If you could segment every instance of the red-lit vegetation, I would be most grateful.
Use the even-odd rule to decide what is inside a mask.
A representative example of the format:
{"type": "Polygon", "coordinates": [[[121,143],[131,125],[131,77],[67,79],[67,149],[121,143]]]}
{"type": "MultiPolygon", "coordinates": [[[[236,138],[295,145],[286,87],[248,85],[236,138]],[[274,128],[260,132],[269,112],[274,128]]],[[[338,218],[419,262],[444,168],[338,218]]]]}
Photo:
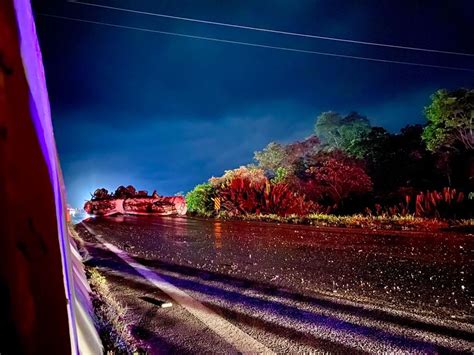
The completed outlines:
{"type": "Polygon", "coordinates": [[[441,191],[428,191],[411,194],[407,194],[404,201],[384,209],[380,204],[375,204],[374,209],[366,208],[364,213],[370,216],[401,216],[414,215],[415,217],[432,218],[451,218],[464,217],[469,210],[472,209],[472,201],[466,197],[463,192],[459,192],[453,188],[446,187],[441,191]]]}
{"type": "Polygon", "coordinates": [[[464,209],[469,207],[468,206],[463,192],[458,192],[454,189],[448,188],[443,189],[441,192],[433,191],[432,192],[428,191],[425,193],[422,192],[417,195],[415,199],[415,215],[423,217],[456,217],[456,215],[462,215],[464,209]]]}
{"type": "Polygon", "coordinates": [[[326,112],[320,115],[316,121],[314,135],[302,141],[289,144],[271,143],[262,150],[255,153],[256,164],[228,171],[222,177],[210,179],[208,183],[199,185],[186,196],[189,211],[203,215],[259,216],[266,215],[282,216],[320,214],[343,215],[362,214],[370,218],[424,218],[449,219],[472,218],[474,211],[474,168],[472,112],[474,105],[474,91],[463,89],[452,92],[440,91],[433,95],[431,104],[425,109],[428,124],[404,127],[398,134],[391,133],[380,127],[372,127],[368,118],[353,112],[346,116],[333,112],[326,112]],[[221,203],[216,210],[215,199],[221,203]]]}
{"type": "Polygon", "coordinates": [[[217,192],[217,198],[220,199],[222,208],[226,211],[234,215],[254,213],[259,214],[275,214],[283,216],[292,214],[299,215],[304,215],[314,211],[316,206],[312,201],[305,200],[304,196],[292,191],[286,183],[271,183],[270,180],[263,175],[263,171],[259,169],[255,169],[256,173],[260,177],[252,179],[252,174],[245,173],[246,168],[242,168],[238,170],[244,174],[232,174],[234,175],[220,184],[218,179],[214,180],[217,192]]]}
{"type": "Polygon", "coordinates": [[[341,152],[332,152],[325,154],[318,154],[312,165],[307,168],[297,179],[293,179],[295,187],[312,200],[322,202],[336,210],[342,206],[345,200],[352,196],[362,195],[372,191],[372,182],[370,178],[363,169],[361,162],[350,158],[341,152]]]}

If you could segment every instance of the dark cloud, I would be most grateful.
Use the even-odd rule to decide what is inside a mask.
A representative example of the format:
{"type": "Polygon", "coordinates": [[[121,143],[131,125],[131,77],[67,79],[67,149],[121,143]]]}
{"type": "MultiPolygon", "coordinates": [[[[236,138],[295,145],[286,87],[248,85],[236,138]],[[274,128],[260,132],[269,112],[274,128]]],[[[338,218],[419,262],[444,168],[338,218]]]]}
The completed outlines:
{"type": "MultiPolygon", "coordinates": [[[[156,189],[165,194],[188,190],[194,185],[233,167],[251,162],[254,151],[263,147],[271,140],[286,142],[311,135],[315,118],[322,111],[333,110],[345,113],[356,110],[369,116],[374,123],[395,131],[409,123],[423,122],[422,110],[434,89],[474,85],[474,75],[460,72],[352,60],[209,42],[66,21],[38,16],[37,25],[44,59],[58,148],[70,199],[73,205],[79,205],[95,187],[132,183],[139,188],[156,189]]],[[[469,52],[472,48],[471,26],[474,21],[474,7],[471,1],[420,1],[297,1],[200,1],[190,1],[121,1],[119,6],[211,20],[356,39],[469,52]]],[[[62,1],[39,1],[34,4],[37,11],[161,30],[346,54],[446,65],[474,67],[473,58],[468,58],[393,50],[237,30],[122,13],[67,3],[62,1]]],[[[116,5],[120,2],[105,1],[99,3],[116,5]]]]}

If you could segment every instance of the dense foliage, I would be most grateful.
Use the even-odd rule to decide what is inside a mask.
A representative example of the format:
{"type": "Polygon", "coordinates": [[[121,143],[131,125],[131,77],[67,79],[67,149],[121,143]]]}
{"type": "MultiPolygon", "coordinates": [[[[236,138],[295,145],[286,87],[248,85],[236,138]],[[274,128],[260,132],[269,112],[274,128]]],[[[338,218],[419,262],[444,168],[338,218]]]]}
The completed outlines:
{"type": "Polygon", "coordinates": [[[453,92],[449,92],[445,90],[439,90],[433,95],[431,104],[425,108],[425,112],[428,122],[425,130],[423,136],[429,150],[436,151],[442,148],[455,149],[459,146],[472,151],[474,148],[474,90],[461,89],[453,92]]]}
{"type": "Polygon", "coordinates": [[[332,149],[348,150],[366,134],[370,131],[370,123],[366,116],[362,116],[355,112],[353,112],[344,117],[338,113],[330,111],[322,113],[318,118],[315,125],[315,134],[327,148],[332,149]]]}
{"type": "Polygon", "coordinates": [[[368,118],[354,112],[345,116],[335,112],[324,112],[316,120],[314,134],[305,140],[289,144],[272,142],[253,156],[257,165],[226,171],[222,177],[211,178],[208,183],[196,186],[187,196],[189,211],[207,215],[222,212],[238,215],[272,214],[286,216],[291,214],[302,215],[310,213],[365,213],[369,215],[413,215],[425,217],[472,217],[474,190],[473,121],[474,117],[473,90],[463,89],[451,92],[440,90],[433,95],[430,104],[424,109],[428,124],[406,126],[397,133],[391,133],[381,127],[372,127],[368,118]],[[220,202],[219,211],[214,210],[214,198],[220,202]]]}
{"type": "Polygon", "coordinates": [[[282,182],[272,182],[265,176],[262,169],[250,169],[242,167],[233,171],[229,171],[221,178],[216,178],[211,180],[217,191],[222,205],[222,209],[235,215],[242,214],[275,214],[284,216],[292,214],[303,215],[307,214],[313,211],[314,204],[310,201],[306,200],[303,196],[291,190],[287,184],[282,182]]]}
{"type": "Polygon", "coordinates": [[[214,210],[213,205],[214,204],[213,199],[216,193],[214,187],[209,183],[204,183],[198,185],[191,191],[186,194],[186,202],[188,211],[202,215],[209,215],[214,210]]]}
{"type": "Polygon", "coordinates": [[[310,137],[302,141],[284,145],[273,142],[269,143],[262,151],[255,152],[254,157],[258,164],[258,167],[268,172],[272,172],[276,175],[278,170],[280,169],[280,176],[283,172],[282,168],[287,173],[294,172],[300,167],[302,162],[310,156],[314,154],[318,151],[320,142],[316,136],[310,136],[310,137]]]}
{"type": "Polygon", "coordinates": [[[469,201],[465,199],[464,193],[456,191],[456,189],[444,188],[441,192],[433,191],[422,192],[417,195],[415,199],[415,215],[425,217],[439,217],[444,216],[455,217],[458,215],[462,216],[465,209],[471,207],[469,201]]]}
{"type": "Polygon", "coordinates": [[[363,194],[372,190],[372,183],[370,178],[359,164],[353,160],[351,160],[330,156],[323,160],[320,165],[310,167],[307,171],[310,178],[309,180],[313,186],[315,192],[316,190],[321,198],[327,198],[337,207],[352,194],[363,194]]]}

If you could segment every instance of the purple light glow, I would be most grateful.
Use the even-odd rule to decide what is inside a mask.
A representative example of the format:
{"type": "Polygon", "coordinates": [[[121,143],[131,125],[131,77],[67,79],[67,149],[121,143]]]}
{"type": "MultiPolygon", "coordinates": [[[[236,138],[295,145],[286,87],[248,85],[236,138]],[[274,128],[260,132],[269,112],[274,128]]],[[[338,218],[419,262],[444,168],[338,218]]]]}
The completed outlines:
{"type": "Polygon", "coordinates": [[[21,54],[24,68],[30,91],[30,110],[37,135],[49,173],[55,199],[57,227],[63,268],[63,274],[67,304],[68,318],[70,331],[71,349],[72,353],[79,353],[74,305],[74,288],[71,276],[72,270],[68,236],[65,223],[65,205],[64,201],[65,191],[56,148],[53,130],[48,96],[45,79],[42,57],[37,38],[35,24],[30,2],[29,0],[14,0],[17,22],[20,35],[21,54]]]}

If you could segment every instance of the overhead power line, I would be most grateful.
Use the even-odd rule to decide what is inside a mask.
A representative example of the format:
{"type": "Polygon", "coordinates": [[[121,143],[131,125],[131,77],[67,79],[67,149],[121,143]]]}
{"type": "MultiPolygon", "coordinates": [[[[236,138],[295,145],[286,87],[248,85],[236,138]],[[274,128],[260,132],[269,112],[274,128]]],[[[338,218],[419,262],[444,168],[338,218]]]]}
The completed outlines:
{"type": "Polygon", "coordinates": [[[278,34],[284,35],[301,37],[332,41],[341,42],[364,45],[391,48],[433,53],[463,56],[474,57],[474,53],[467,53],[434,49],[398,45],[365,41],[356,40],[333,37],[293,32],[271,29],[241,25],[191,18],[144,11],[130,9],[86,2],[73,0],[67,0],[68,2],[83,5],[131,13],[178,20],[227,27],[278,34]]]}
{"type": "Polygon", "coordinates": [[[173,32],[156,30],[138,27],[121,25],[99,21],[95,21],[76,18],[43,13],[39,13],[38,15],[53,18],[68,20],[105,26],[139,31],[193,39],[203,40],[215,42],[270,49],[318,55],[369,61],[375,62],[390,63],[422,67],[445,69],[460,71],[474,72],[474,69],[459,67],[436,65],[421,63],[383,59],[367,57],[348,55],[308,50],[286,47],[267,45],[247,42],[222,39],[211,37],[199,36],[173,32]]]}

